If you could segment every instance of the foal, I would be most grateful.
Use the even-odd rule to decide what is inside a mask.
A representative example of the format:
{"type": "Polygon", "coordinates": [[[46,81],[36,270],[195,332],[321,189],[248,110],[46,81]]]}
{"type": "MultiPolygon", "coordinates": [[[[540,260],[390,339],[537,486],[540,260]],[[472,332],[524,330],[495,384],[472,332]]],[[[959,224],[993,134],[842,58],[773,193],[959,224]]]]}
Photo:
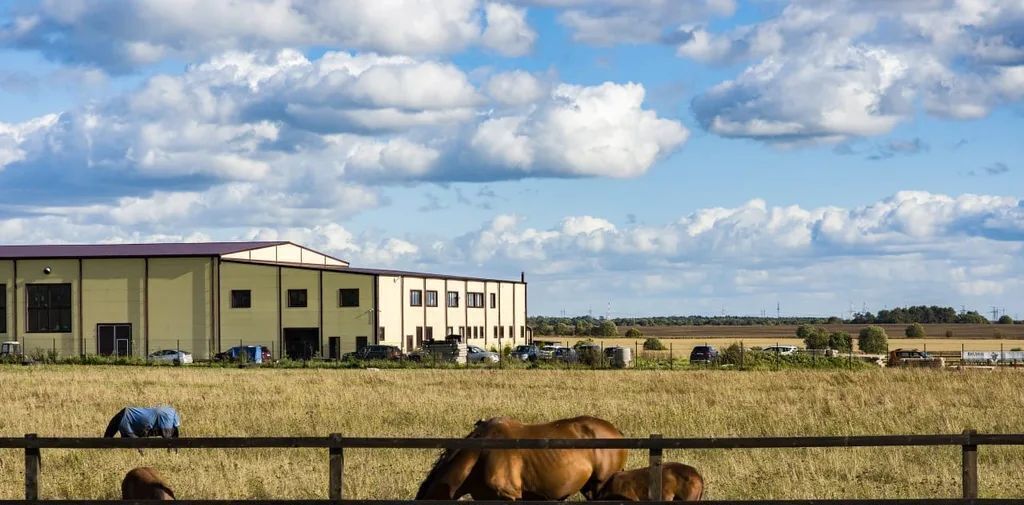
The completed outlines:
{"type": "Polygon", "coordinates": [[[175,500],[174,493],[154,468],[148,467],[137,467],[128,472],[124,478],[121,485],[122,499],[153,500],[175,500]]]}
{"type": "MultiPolygon", "coordinates": [[[[663,464],[662,477],[662,496],[657,500],[666,501],[698,501],[702,498],[704,487],[704,480],[694,467],[680,463],[670,463],[663,464]]],[[[607,483],[598,493],[597,500],[648,501],[649,477],[649,467],[626,471],[621,471],[611,476],[607,483]]]]}

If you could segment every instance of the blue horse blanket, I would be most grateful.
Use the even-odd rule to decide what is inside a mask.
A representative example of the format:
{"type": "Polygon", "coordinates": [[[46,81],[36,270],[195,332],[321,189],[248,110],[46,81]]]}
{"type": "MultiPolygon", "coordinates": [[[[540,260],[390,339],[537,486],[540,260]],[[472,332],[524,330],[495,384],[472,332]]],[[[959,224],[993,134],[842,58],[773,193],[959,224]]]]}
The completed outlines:
{"type": "Polygon", "coordinates": [[[173,407],[163,405],[149,408],[137,407],[126,407],[122,418],[118,426],[118,432],[124,437],[142,437],[160,435],[166,437],[174,436],[180,426],[180,417],[173,407]]]}

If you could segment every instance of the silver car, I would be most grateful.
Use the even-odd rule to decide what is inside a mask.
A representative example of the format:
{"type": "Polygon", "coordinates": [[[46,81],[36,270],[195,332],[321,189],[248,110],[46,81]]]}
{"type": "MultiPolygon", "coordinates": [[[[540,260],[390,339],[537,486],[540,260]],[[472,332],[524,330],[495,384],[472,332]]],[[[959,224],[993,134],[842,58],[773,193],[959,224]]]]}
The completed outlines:
{"type": "Polygon", "coordinates": [[[497,363],[500,359],[498,353],[487,351],[477,346],[471,345],[466,347],[468,351],[467,360],[470,363],[497,363]]]}
{"type": "Polygon", "coordinates": [[[159,350],[148,355],[148,360],[154,362],[162,362],[173,363],[178,362],[182,364],[188,364],[193,363],[193,358],[192,354],[184,351],[170,349],[168,350],[159,350]]]}

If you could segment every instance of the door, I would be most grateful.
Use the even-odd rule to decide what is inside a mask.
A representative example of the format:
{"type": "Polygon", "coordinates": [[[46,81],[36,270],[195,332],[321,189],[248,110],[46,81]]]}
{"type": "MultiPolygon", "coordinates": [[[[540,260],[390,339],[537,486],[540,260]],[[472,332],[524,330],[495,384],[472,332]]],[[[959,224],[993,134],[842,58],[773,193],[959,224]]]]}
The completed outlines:
{"type": "Polygon", "coordinates": [[[310,359],[318,354],[320,350],[319,345],[319,332],[318,328],[284,328],[284,338],[285,354],[289,359],[300,360],[306,360],[310,359]]]}
{"type": "Polygon", "coordinates": [[[97,324],[97,351],[99,355],[108,356],[130,356],[132,353],[132,325],[129,323],[114,323],[112,324],[97,324]]]}
{"type": "Polygon", "coordinates": [[[433,339],[433,328],[432,326],[428,326],[425,330],[425,340],[430,341],[434,340],[433,339]]]}
{"type": "Polygon", "coordinates": [[[340,342],[341,338],[337,336],[329,337],[328,348],[329,349],[328,356],[330,359],[335,360],[340,359],[340,342]]]}
{"type": "Polygon", "coordinates": [[[357,351],[367,346],[368,344],[368,338],[365,336],[357,336],[356,339],[356,349],[357,351]]]}
{"type": "Polygon", "coordinates": [[[406,341],[407,343],[406,348],[408,351],[412,351],[414,349],[413,344],[413,336],[411,335],[406,335],[406,341]]]}

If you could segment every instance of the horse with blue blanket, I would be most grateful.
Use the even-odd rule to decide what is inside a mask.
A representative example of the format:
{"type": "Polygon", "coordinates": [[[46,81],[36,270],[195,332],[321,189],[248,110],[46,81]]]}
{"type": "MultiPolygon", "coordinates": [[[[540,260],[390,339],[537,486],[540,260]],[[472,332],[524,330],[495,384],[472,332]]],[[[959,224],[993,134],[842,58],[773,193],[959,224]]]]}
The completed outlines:
{"type": "Polygon", "coordinates": [[[109,422],[104,434],[104,438],[112,438],[119,432],[123,438],[161,437],[166,438],[179,438],[180,418],[176,410],[167,404],[151,407],[127,407],[118,412],[109,422]]]}

